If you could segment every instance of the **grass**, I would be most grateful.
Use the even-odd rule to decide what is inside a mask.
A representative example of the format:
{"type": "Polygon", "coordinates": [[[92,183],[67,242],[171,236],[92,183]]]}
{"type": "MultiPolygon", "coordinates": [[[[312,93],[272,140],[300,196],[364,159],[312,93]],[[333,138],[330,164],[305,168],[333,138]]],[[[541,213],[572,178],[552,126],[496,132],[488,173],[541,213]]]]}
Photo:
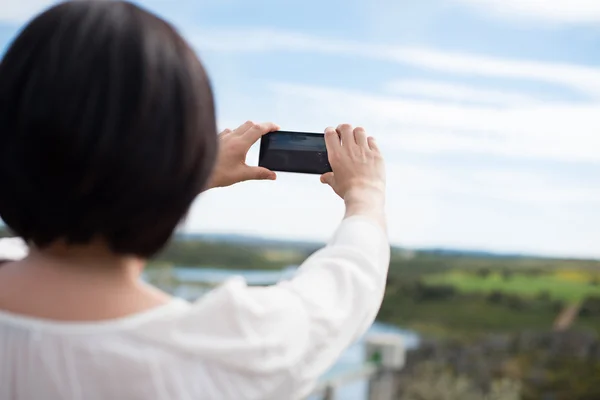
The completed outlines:
{"type": "Polygon", "coordinates": [[[423,278],[427,284],[445,284],[454,286],[460,291],[466,293],[488,293],[495,291],[531,297],[537,296],[541,293],[546,293],[555,299],[570,302],[578,302],[591,295],[600,296],[600,286],[589,283],[593,276],[585,277],[582,272],[567,274],[560,271],[556,273],[536,276],[516,273],[506,279],[500,274],[490,274],[488,278],[460,271],[453,271],[446,273],[433,275],[423,278]]]}
{"type": "Polygon", "coordinates": [[[462,337],[470,337],[489,332],[510,332],[520,329],[537,329],[548,330],[552,325],[556,314],[545,311],[535,310],[525,310],[516,312],[504,306],[489,304],[482,300],[476,301],[469,299],[458,298],[438,301],[416,302],[407,299],[401,303],[396,303],[398,307],[394,311],[394,322],[402,326],[414,329],[427,335],[440,336],[456,335],[462,337]]]}
{"type": "MultiPolygon", "coordinates": [[[[477,295],[467,295],[441,300],[418,301],[401,295],[390,295],[385,301],[379,316],[382,320],[396,324],[405,328],[412,329],[428,337],[467,339],[474,338],[491,333],[511,333],[526,330],[535,330],[546,331],[551,329],[558,313],[544,307],[533,306],[529,308],[516,310],[501,304],[491,304],[482,298],[472,297],[477,295]]],[[[573,329],[589,329],[600,332],[600,319],[592,317],[579,317],[575,323],[573,329]]]]}
{"type": "Polygon", "coordinates": [[[285,249],[283,250],[278,250],[272,249],[274,250],[265,250],[263,253],[264,258],[269,261],[275,263],[281,263],[282,265],[291,264],[297,264],[298,260],[302,258],[302,254],[298,251],[285,249]]]}

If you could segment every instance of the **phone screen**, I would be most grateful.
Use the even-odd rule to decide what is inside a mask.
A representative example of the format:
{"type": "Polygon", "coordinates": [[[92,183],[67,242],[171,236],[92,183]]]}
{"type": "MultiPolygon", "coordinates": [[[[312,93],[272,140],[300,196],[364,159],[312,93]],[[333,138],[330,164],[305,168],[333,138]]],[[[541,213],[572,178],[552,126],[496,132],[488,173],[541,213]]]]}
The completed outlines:
{"type": "Polygon", "coordinates": [[[321,174],[332,171],[328,159],[324,135],[319,133],[277,131],[266,134],[262,137],[261,142],[259,161],[260,166],[276,171],[316,174],[321,174]]]}

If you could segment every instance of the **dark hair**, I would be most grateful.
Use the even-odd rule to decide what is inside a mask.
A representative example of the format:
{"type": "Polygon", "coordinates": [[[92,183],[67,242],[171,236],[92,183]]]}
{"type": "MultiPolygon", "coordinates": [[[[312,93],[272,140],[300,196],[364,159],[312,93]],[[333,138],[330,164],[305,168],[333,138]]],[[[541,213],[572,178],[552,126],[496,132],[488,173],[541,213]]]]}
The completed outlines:
{"type": "Polygon", "coordinates": [[[206,185],[216,159],[217,136],[213,96],[208,78],[202,65],[188,44],[170,25],[158,17],[128,2],[95,0],[62,3],[44,12],[28,24],[11,45],[0,66],[0,216],[15,233],[42,249],[60,239],[72,244],[85,244],[96,238],[104,240],[115,253],[149,257],[158,252],[168,241],[195,198],[206,185]]]}

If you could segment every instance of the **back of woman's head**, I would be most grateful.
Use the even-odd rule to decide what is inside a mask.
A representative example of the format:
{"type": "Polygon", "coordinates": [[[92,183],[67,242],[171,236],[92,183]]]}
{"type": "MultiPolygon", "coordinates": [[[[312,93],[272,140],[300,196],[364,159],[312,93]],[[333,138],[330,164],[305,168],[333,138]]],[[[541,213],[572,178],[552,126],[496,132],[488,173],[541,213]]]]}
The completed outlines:
{"type": "Polygon", "coordinates": [[[99,0],[62,3],[48,10],[29,23],[11,45],[0,65],[0,216],[14,232],[41,249],[61,239],[72,244],[84,244],[96,239],[104,240],[115,253],[147,257],[156,253],[170,238],[174,230],[206,183],[215,160],[217,143],[214,104],[209,82],[202,65],[188,45],[171,26],[159,18],[129,3],[99,0]]]}

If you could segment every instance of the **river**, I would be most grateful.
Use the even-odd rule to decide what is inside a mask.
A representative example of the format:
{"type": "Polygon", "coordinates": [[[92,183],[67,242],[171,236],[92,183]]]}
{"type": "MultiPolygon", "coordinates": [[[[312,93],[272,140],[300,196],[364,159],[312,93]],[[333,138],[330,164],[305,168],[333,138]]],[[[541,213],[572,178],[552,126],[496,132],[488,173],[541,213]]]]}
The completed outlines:
{"type": "MultiPolygon", "coordinates": [[[[291,267],[280,271],[260,270],[232,270],[209,268],[201,268],[177,267],[172,269],[171,275],[179,282],[183,282],[172,290],[173,295],[191,300],[199,297],[208,291],[210,286],[216,285],[233,276],[242,276],[251,285],[270,285],[284,279],[290,279],[294,274],[297,268],[291,267]]],[[[323,379],[339,373],[357,368],[365,362],[364,354],[365,353],[364,337],[346,350],[338,360],[331,370],[324,375],[323,379]]],[[[397,327],[376,322],[370,328],[365,336],[374,333],[395,333],[403,336],[406,348],[415,348],[418,344],[418,337],[415,333],[401,329],[397,327]]],[[[359,381],[341,388],[336,396],[336,400],[366,400],[367,383],[359,381]]]]}

